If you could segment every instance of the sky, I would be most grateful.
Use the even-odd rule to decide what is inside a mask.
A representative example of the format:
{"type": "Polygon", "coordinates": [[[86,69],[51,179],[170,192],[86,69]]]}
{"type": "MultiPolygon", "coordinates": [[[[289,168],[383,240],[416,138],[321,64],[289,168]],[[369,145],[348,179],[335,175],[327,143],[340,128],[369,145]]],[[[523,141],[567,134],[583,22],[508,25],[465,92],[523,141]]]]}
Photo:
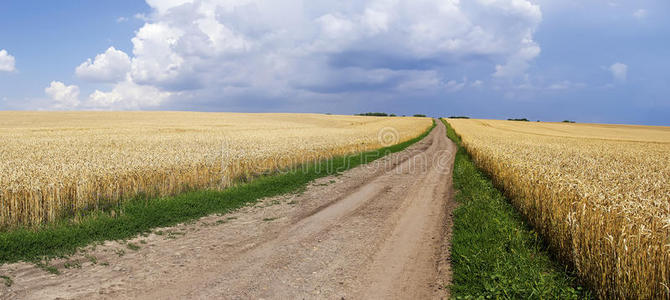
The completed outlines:
{"type": "Polygon", "coordinates": [[[377,111],[401,115],[424,114],[432,116],[465,115],[478,118],[527,118],[531,120],[638,124],[670,126],[670,1],[566,0],[319,0],[124,0],[106,1],[66,0],[62,1],[8,0],[0,3],[0,110],[171,110],[253,112],[304,112],[346,114],[377,111]]]}

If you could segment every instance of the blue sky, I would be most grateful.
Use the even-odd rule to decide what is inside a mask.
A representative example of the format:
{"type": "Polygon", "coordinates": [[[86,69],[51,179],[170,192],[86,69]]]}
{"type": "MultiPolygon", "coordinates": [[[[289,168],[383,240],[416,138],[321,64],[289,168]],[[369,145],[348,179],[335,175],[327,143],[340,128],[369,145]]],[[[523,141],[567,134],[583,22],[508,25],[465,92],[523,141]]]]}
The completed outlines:
{"type": "Polygon", "coordinates": [[[210,111],[355,113],[369,111],[384,111],[398,114],[465,115],[482,118],[524,117],[535,120],[670,125],[670,89],[668,49],[670,45],[670,2],[662,1],[428,0],[310,1],[213,0],[79,1],[7,1],[0,5],[0,110],[187,110],[210,111]]]}

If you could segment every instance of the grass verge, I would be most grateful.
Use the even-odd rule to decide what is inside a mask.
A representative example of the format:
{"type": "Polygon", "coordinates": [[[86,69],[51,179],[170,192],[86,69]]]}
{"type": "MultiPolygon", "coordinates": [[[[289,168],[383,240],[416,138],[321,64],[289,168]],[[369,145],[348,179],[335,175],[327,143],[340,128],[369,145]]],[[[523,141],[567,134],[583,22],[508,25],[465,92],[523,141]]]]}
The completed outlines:
{"type": "Polygon", "coordinates": [[[396,145],[358,154],[339,157],[311,164],[297,170],[258,178],[249,183],[232,187],[222,191],[214,190],[198,190],[174,196],[151,199],[138,198],[124,203],[119,208],[120,214],[97,213],[75,223],[66,220],[32,229],[28,228],[21,228],[0,233],[0,264],[19,261],[38,261],[46,258],[67,256],[73,254],[77,249],[98,241],[127,239],[141,233],[148,233],[152,228],[169,226],[192,220],[215,213],[224,214],[264,198],[297,191],[305,187],[307,183],[317,178],[327,176],[371,162],[388,154],[400,151],[424,138],[435,127],[435,123],[425,133],[413,139],[396,145]]]}
{"type": "Polygon", "coordinates": [[[553,260],[542,238],[531,228],[527,226],[523,218],[483,172],[477,168],[466,151],[461,145],[461,139],[446,121],[442,120],[447,127],[447,136],[459,146],[455,160],[453,174],[453,184],[456,191],[455,199],[459,204],[454,213],[454,223],[451,254],[453,275],[452,279],[451,294],[454,299],[578,299],[591,298],[590,292],[579,285],[577,279],[568,271],[553,260]]]}

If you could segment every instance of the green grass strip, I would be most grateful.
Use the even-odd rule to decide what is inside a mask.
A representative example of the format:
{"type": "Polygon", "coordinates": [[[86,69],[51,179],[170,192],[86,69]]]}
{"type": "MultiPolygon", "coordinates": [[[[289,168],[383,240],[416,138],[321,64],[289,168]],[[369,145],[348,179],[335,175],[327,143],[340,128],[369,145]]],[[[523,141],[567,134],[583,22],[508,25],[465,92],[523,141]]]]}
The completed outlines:
{"type": "Polygon", "coordinates": [[[577,279],[570,272],[553,260],[542,238],[526,224],[523,218],[483,172],[478,169],[460,143],[461,139],[446,121],[442,120],[447,127],[447,136],[459,145],[453,172],[453,183],[456,191],[455,198],[459,205],[454,212],[454,224],[452,242],[452,268],[453,272],[451,294],[454,299],[576,299],[591,298],[590,292],[579,285],[577,279]]]}
{"type": "Polygon", "coordinates": [[[432,127],[416,138],[396,145],[354,155],[338,157],[309,165],[303,169],[258,178],[249,183],[236,186],[221,191],[215,190],[198,190],[174,196],[147,200],[141,198],[123,203],[119,208],[120,214],[113,216],[107,213],[98,213],[87,217],[76,223],[67,220],[42,226],[36,229],[20,228],[0,233],[0,264],[19,261],[33,261],[50,257],[66,256],[72,254],[78,249],[98,241],[128,239],[140,233],[150,232],[152,228],[169,226],[192,220],[215,213],[225,214],[241,207],[254,203],[260,199],[297,191],[304,187],[312,180],[330,175],[371,162],[388,154],[401,151],[424,138],[436,126],[434,121],[432,127]]]}

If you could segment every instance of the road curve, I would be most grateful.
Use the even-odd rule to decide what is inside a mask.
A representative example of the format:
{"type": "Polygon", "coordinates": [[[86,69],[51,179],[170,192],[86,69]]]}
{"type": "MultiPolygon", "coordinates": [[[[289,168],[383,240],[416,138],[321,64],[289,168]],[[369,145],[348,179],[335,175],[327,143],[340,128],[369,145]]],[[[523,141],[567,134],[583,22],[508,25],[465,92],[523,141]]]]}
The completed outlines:
{"type": "Polygon", "coordinates": [[[271,198],[228,215],[206,217],[196,222],[163,229],[145,237],[140,236],[129,242],[142,247],[138,251],[129,250],[124,242],[108,242],[95,248],[89,247],[85,253],[56,263],[64,271],[59,275],[51,275],[30,264],[22,263],[0,266],[0,274],[9,274],[15,283],[10,287],[0,286],[0,298],[33,299],[327,299],[438,299],[449,296],[444,288],[450,278],[448,260],[451,229],[451,212],[453,208],[451,181],[456,146],[446,138],[445,126],[439,122],[437,126],[426,138],[405,150],[334,176],[318,179],[302,193],[271,198]]]}

